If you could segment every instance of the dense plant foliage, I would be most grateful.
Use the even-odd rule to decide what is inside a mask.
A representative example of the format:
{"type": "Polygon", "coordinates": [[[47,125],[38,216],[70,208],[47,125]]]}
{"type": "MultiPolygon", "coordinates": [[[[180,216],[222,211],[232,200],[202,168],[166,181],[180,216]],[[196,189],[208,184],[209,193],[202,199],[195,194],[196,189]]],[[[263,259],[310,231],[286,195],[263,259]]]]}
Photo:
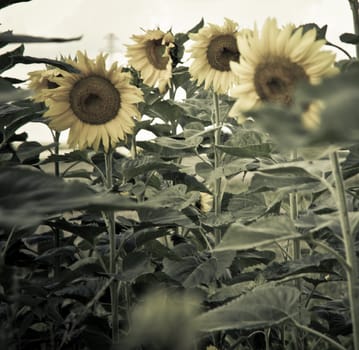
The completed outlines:
{"type": "MultiPolygon", "coordinates": [[[[73,134],[75,149],[60,150],[59,131],[51,130],[55,142],[46,145],[28,140],[28,135],[18,130],[31,122],[47,125],[59,115],[43,115],[56,107],[58,92],[85,66],[86,58],[55,60],[24,56],[24,45],[0,54],[0,349],[196,349],[200,350],[321,349],[359,349],[359,306],[357,265],[359,209],[359,121],[358,114],[359,80],[358,59],[353,57],[335,63],[335,72],[313,86],[309,80],[298,83],[289,104],[262,103],[254,109],[247,110],[238,118],[227,117],[237,100],[222,91],[230,88],[213,74],[210,80],[201,67],[190,68],[201,81],[193,80],[183,57],[190,40],[199,41],[203,38],[225,38],[231,45],[230,58],[241,59],[232,37],[237,38],[233,22],[227,21],[224,28],[208,27],[202,20],[186,33],[167,33],[157,30],[135,37],[136,43],[130,53],[146,50],[149,59],[133,59],[139,70],[159,60],[145,75],[131,66],[122,68],[137,97],[143,95],[143,102],[128,100],[129,105],[134,102],[143,120],[131,122],[127,108],[125,136],[114,139],[109,129],[94,137],[77,128],[73,134]],[[21,80],[7,76],[5,72],[18,63],[46,63],[46,70],[57,69],[51,81],[58,87],[48,84],[36,102],[21,80]],[[310,127],[302,120],[303,113],[313,101],[321,101],[319,127],[310,127]],[[138,141],[135,137],[143,130],[153,132],[153,139],[138,141]],[[145,43],[146,35],[152,35],[153,48],[145,43]],[[111,141],[103,148],[107,135],[111,141]]],[[[7,31],[0,33],[0,48],[12,43],[80,40],[24,36],[7,31]]],[[[313,41],[322,39],[327,49],[339,47],[325,40],[326,29],[312,23],[288,30],[287,36],[314,31],[313,41]]],[[[231,84],[237,82],[226,64],[217,60],[208,71],[218,69],[231,84]]],[[[123,98],[128,85],[116,85],[115,67],[107,73],[123,98]]],[[[359,44],[359,35],[346,33],[340,37],[343,42],[359,44]]],[[[103,66],[89,65],[81,79],[94,71],[98,75],[103,66]]],[[[251,40],[251,31],[241,33],[241,40],[251,40]]],[[[1,8],[22,1],[2,1],[1,8]]],[[[358,10],[356,2],[351,1],[354,11],[358,10]]],[[[195,57],[201,49],[192,49],[195,57]]]]}

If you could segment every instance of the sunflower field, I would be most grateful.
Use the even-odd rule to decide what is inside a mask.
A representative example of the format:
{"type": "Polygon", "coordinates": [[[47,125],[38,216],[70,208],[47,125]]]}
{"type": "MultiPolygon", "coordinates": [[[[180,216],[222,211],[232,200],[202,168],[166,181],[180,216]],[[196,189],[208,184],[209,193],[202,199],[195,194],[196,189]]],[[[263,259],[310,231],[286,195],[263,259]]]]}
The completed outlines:
{"type": "MultiPolygon", "coordinates": [[[[133,35],[126,46],[127,66],[110,62],[106,52],[92,58],[84,51],[56,59],[31,57],[24,54],[25,46],[33,42],[67,42],[82,38],[49,38],[14,34],[10,29],[0,34],[0,350],[121,350],[359,350],[359,285],[358,281],[359,225],[359,7],[357,0],[349,0],[354,22],[354,33],[343,33],[335,44],[326,39],[327,26],[282,24],[269,17],[261,27],[244,28],[228,17],[218,24],[200,21],[186,32],[175,33],[163,28],[146,28],[133,35]],[[30,140],[22,128],[30,123],[45,125],[53,135],[53,142],[46,144],[30,140]],[[8,76],[7,71],[17,64],[35,64],[40,68],[29,72],[27,81],[8,76]],[[353,58],[340,44],[352,44],[358,55],[353,58]],[[68,132],[67,149],[59,142],[61,132],[68,132]],[[138,135],[145,131],[154,136],[144,140],[138,135]],[[348,58],[339,61],[336,56],[339,51],[348,58]],[[17,43],[15,50],[7,47],[17,43]]],[[[30,0],[6,0],[0,2],[0,9],[13,4],[30,0]]]]}

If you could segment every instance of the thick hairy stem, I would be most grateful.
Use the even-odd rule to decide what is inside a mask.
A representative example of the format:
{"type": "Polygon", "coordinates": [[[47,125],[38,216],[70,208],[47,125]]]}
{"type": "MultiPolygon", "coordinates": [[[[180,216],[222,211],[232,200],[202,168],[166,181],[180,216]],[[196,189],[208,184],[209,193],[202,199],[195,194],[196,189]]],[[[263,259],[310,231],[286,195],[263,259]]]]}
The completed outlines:
{"type": "MultiPolygon", "coordinates": [[[[117,273],[117,266],[116,261],[117,259],[116,242],[115,215],[114,210],[110,210],[105,213],[107,220],[107,228],[109,236],[110,253],[109,262],[109,272],[112,277],[117,273]]],[[[119,344],[119,329],[118,306],[118,282],[115,278],[110,286],[111,304],[112,326],[112,340],[113,344],[119,344]]],[[[105,172],[106,181],[105,185],[108,190],[111,190],[113,186],[112,177],[112,163],[113,153],[111,150],[105,154],[105,160],[106,174],[105,172]]]]}
{"type": "MultiPolygon", "coordinates": [[[[54,228],[53,233],[54,231],[54,248],[59,248],[61,243],[62,232],[63,231],[57,228],[54,228]]],[[[61,263],[60,256],[56,255],[54,259],[54,277],[57,279],[60,274],[60,269],[61,263]]],[[[57,157],[59,154],[59,150],[60,132],[56,131],[53,135],[55,143],[54,152],[57,157]]],[[[60,164],[59,160],[56,159],[54,163],[54,174],[56,177],[60,177],[60,164]]]]}
{"type": "MultiPolygon", "coordinates": [[[[290,217],[293,222],[295,222],[298,218],[298,193],[294,192],[289,194],[290,208],[290,217]]],[[[301,240],[293,240],[293,258],[294,260],[298,260],[301,258],[300,241],[301,240]]],[[[291,155],[291,159],[294,160],[297,158],[297,152],[298,151],[294,150],[291,155]]],[[[297,280],[296,283],[297,287],[301,290],[300,280],[297,280]]]]}
{"type": "Polygon", "coordinates": [[[336,201],[338,204],[341,228],[347,264],[349,268],[346,271],[348,288],[348,292],[353,330],[354,349],[359,350],[359,296],[357,284],[358,276],[357,260],[355,251],[354,238],[351,232],[347,206],[346,201],[343,177],[339,161],[338,153],[335,151],[330,154],[330,159],[336,190],[336,201]]]}
{"type": "MultiPolygon", "coordinates": [[[[220,151],[217,146],[220,144],[221,126],[220,112],[219,109],[219,98],[217,93],[213,92],[214,115],[213,119],[214,135],[214,172],[216,172],[220,165],[220,151]]],[[[214,211],[217,219],[221,213],[221,178],[216,176],[214,186],[214,211]]],[[[216,245],[220,243],[221,239],[221,232],[220,228],[214,228],[216,245]]]]}

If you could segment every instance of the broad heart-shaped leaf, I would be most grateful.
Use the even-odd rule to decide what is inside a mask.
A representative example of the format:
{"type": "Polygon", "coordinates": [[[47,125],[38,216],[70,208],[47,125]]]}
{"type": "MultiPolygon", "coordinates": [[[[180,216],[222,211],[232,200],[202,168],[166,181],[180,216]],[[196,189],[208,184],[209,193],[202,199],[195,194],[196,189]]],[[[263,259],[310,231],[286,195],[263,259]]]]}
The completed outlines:
{"type": "Polygon", "coordinates": [[[268,156],[273,149],[274,145],[273,141],[269,139],[268,135],[265,134],[261,131],[257,130],[254,128],[237,128],[228,141],[222,146],[218,146],[222,151],[230,155],[234,155],[242,158],[245,157],[259,157],[268,156]]]}
{"type": "Polygon", "coordinates": [[[85,184],[77,182],[69,183],[50,175],[26,168],[12,168],[0,169],[0,222],[2,226],[9,227],[16,226],[17,228],[30,227],[39,223],[49,215],[59,213],[67,210],[80,209],[87,209],[102,210],[113,208],[129,210],[138,207],[134,202],[116,195],[95,193],[92,189],[85,184]]]}
{"type": "Polygon", "coordinates": [[[232,329],[256,329],[267,328],[282,323],[291,319],[296,319],[299,311],[299,303],[300,291],[293,287],[283,286],[261,286],[222,306],[205,313],[197,317],[195,321],[198,329],[204,332],[211,332],[232,329]]]}
{"type": "Polygon", "coordinates": [[[177,150],[189,149],[197,147],[201,142],[202,142],[203,138],[199,136],[194,136],[196,137],[192,137],[185,139],[177,139],[169,137],[159,137],[154,141],[161,146],[177,150]]]}
{"type": "Polygon", "coordinates": [[[243,146],[239,147],[233,146],[221,145],[217,146],[221,151],[230,155],[234,155],[240,157],[260,157],[269,156],[274,147],[274,143],[263,143],[261,144],[256,144],[243,146]]]}
{"type": "Polygon", "coordinates": [[[181,107],[178,103],[171,100],[161,100],[163,101],[156,102],[145,109],[144,113],[149,116],[155,118],[159,118],[167,122],[170,121],[175,121],[180,119],[184,113],[183,109],[181,107]]]}
{"type": "Polygon", "coordinates": [[[252,179],[249,189],[251,192],[255,192],[272,191],[278,189],[287,189],[291,191],[297,191],[295,190],[306,188],[319,184],[320,181],[314,176],[312,175],[303,168],[294,166],[279,165],[278,166],[257,171],[252,179]]]}
{"type": "Polygon", "coordinates": [[[214,249],[215,251],[234,250],[242,250],[260,247],[266,245],[283,240],[298,238],[301,236],[296,230],[291,220],[286,216],[270,216],[257,221],[255,223],[246,226],[239,223],[235,223],[230,226],[226,232],[220,244],[214,249]]]}
{"type": "Polygon", "coordinates": [[[304,273],[316,273],[331,274],[335,273],[333,267],[336,263],[336,259],[334,257],[327,254],[326,255],[318,254],[315,254],[303,257],[299,260],[289,261],[283,263],[273,262],[268,266],[264,269],[263,274],[266,280],[277,280],[282,278],[299,274],[304,273]]]}
{"type": "Polygon", "coordinates": [[[122,271],[119,276],[120,280],[130,281],[134,281],[138,277],[145,274],[154,272],[154,266],[151,262],[151,260],[149,256],[143,252],[133,252],[125,256],[123,260],[123,267],[122,271]]]}
{"type": "Polygon", "coordinates": [[[216,277],[217,263],[216,259],[213,257],[199,264],[187,277],[183,282],[183,286],[186,288],[192,288],[197,286],[203,283],[207,284],[213,281],[216,277]]]}
{"type": "Polygon", "coordinates": [[[55,146],[55,143],[50,144],[44,146],[39,143],[35,141],[32,141],[28,142],[21,143],[17,150],[16,154],[21,162],[25,164],[31,164],[38,163],[40,160],[39,155],[43,152],[48,150],[55,146]]]}
{"type": "Polygon", "coordinates": [[[168,162],[163,161],[157,157],[147,156],[139,157],[135,159],[125,159],[118,163],[117,170],[128,180],[138,175],[146,173],[152,170],[161,171],[161,170],[172,171],[176,172],[178,169],[178,165],[168,162]]]}
{"type": "MultiPolygon", "coordinates": [[[[174,227],[181,226],[189,228],[197,228],[197,225],[187,216],[180,211],[170,208],[139,208],[137,211],[141,222],[150,223],[154,225],[165,226],[169,226],[174,227]]],[[[153,203],[152,200],[149,204],[153,203]]]]}

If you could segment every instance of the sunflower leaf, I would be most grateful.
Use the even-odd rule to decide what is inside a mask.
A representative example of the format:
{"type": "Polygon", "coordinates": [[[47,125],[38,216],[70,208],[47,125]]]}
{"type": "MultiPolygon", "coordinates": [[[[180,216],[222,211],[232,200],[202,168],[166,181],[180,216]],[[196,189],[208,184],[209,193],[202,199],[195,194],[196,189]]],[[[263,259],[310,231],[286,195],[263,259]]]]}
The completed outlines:
{"type": "Polygon", "coordinates": [[[188,34],[193,33],[197,33],[204,25],[204,18],[202,17],[198,24],[197,24],[186,33],[188,34]]]}
{"type": "Polygon", "coordinates": [[[344,33],[339,36],[341,37],[339,37],[342,42],[350,44],[358,44],[359,42],[359,35],[351,33],[344,33]]]}
{"type": "Polygon", "coordinates": [[[230,226],[226,232],[222,241],[215,249],[215,251],[238,250],[245,250],[259,247],[283,240],[297,238],[301,237],[299,233],[296,230],[292,222],[288,217],[282,216],[271,217],[273,216],[260,220],[250,225],[244,225],[240,223],[235,223],[230,226]]]}
{"type": "Polygon", "coordinates": [[[23,64],[31,64],[42,63],[60,68],[61,69],[67,71],[71,73],[79,73],[79,71],[71,65],[67,63],[61,61],[45,58],[39,58],[28,56],[14,56],[16,55],[12,56],[12,57],[14,64],[22,63],[23,64]]]}
{"type": "Polygon", "coordinates": [[[291,319],[296,319],[299,312],[298,303],[301,292],[295,288],[287,286],[261,286],[220,307],[216,308],[197,317],[196,321],[198,329],[202,331],[209,332],[231,329],[257,329],[270,327],[282,323],[291,319]]]}
{"type": "Polygon", "coordinates": [[[35,36],[21,35],[13,34],[12,31],[8,31],[0,33],[0,44],[17,43],[36,43],[55,42],[60,43],[72,41],[77,41],[79,40],[83,37],[81,36],[70,38],[59,38],[55,37],[51,38],[39,37],[35,36]]]}
{"type": "Polygon", "coordinates": [[[20,45],[20,46],[13,50],[5,53],[0,56],[0,73],[2,73],[7,70],[13,67],[15,63],[14,62],[12,57],[15,55],[23,55],[24,49],[24,45],[20,45]]]}
{"type": "Polygon", "coordinates": [[[302,25],[298,26],[298,28],[296,29],[303,28],[303,34],[308,31],[314,29],[316,30],[316,40],[326,39],[327,25],[322,26],[324,27],[320,27],[315,23],[309,23],[302,25]]]}

